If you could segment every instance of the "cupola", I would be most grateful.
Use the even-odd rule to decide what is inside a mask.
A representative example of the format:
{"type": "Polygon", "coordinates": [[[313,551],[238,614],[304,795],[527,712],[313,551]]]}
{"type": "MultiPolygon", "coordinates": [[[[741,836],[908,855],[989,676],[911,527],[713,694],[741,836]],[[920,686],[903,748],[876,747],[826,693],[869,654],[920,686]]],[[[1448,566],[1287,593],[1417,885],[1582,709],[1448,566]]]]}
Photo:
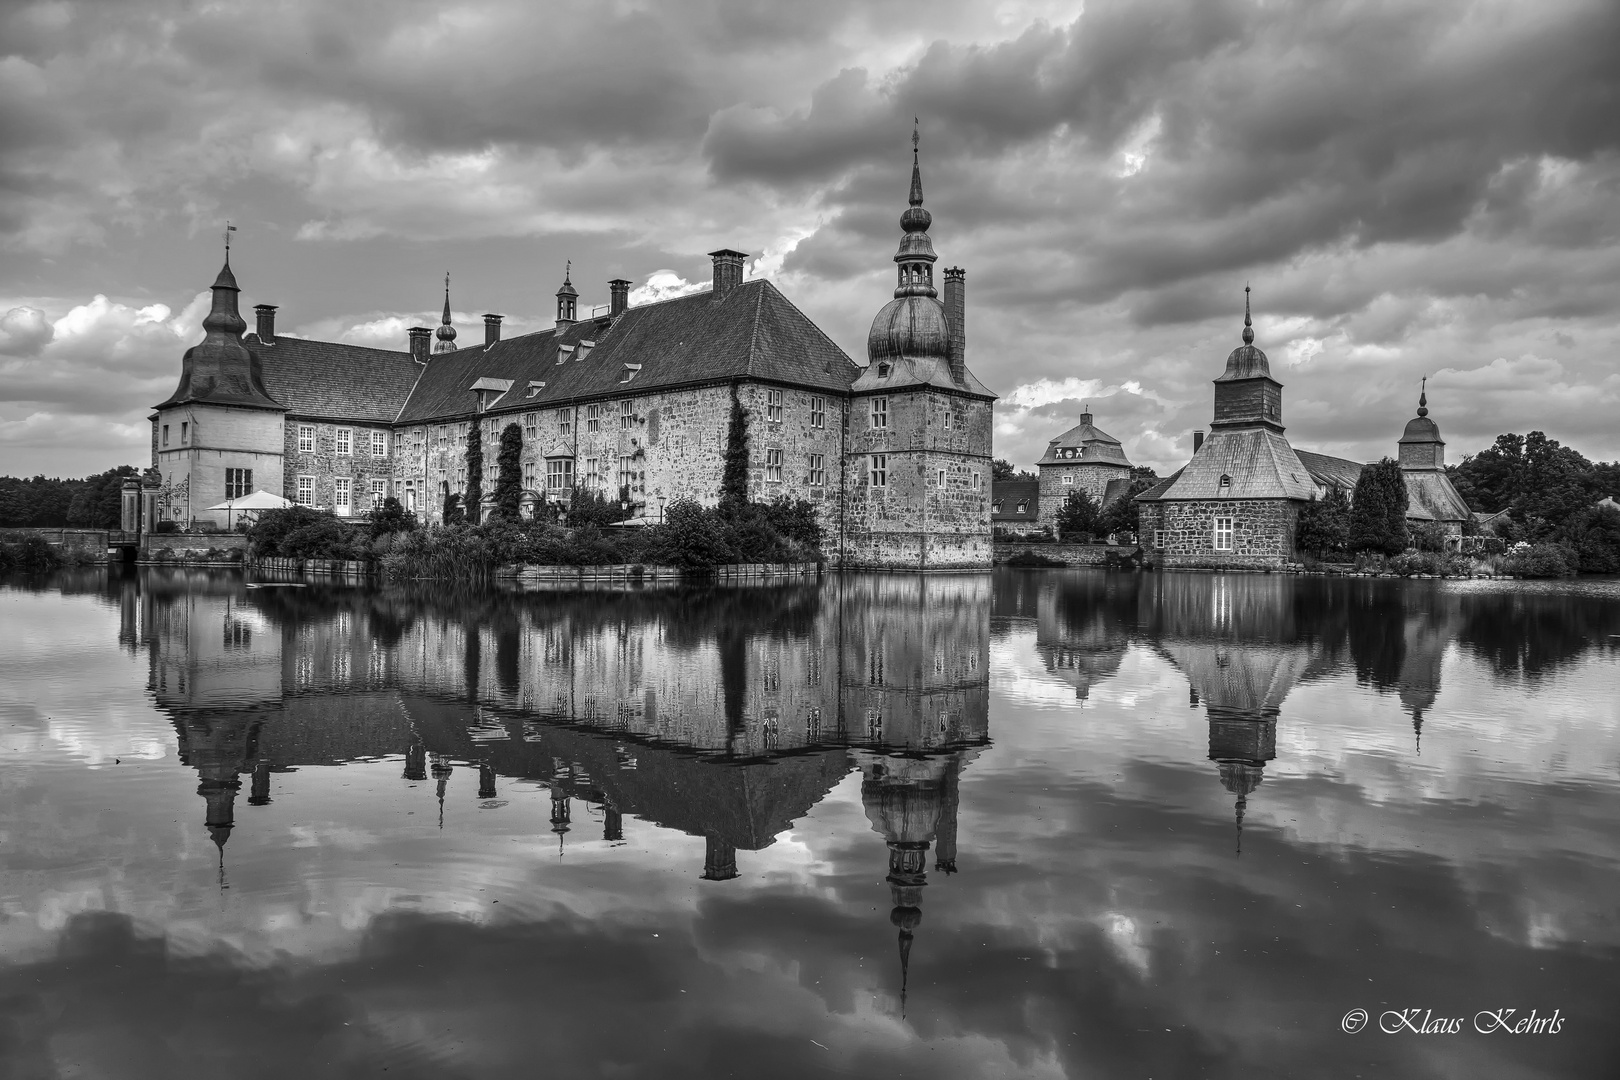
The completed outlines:
{"type": "Polygon", "coordinates": [[[445,296],[441,324],[435,332],[436,341],[433,347],[434,353],[441,353],[453,351],[457,348],[455,340],[457,333],[452,324],[452,319],[450,303],[450,276],[447,271],[445,278],[445,296]]]}
{"type": "Polygon", "coordinates": [[[1267,356],[1255,345],[1249,299],[1250,289],[1245,286],[1245,310],[1241,345],[1229,354],[1224,373],[1215,380],[1215,408],[1212,428],[1263,427],[1280,432],[1284,430],[1281,418],[1281,384],[1271,377],[1267,356]]]}
{"type": "Polygon", "coordinates": [[[877,313],[868,336],[868,353],[871,363],[901,359],[941,361],[948,365],[951,358],[951,334],[943,304],[939,303],[931,272],[937,257],[927,230],[932,224],[931,214],[923,207],[919,154],[919,135],[915,128],[912,137],[914,157],[908,208],[900,217],[903,236],[893,262],[897,263],[897,283],[893,300],[877,313]]]}
{"type": "Polygon", "coordinates": [[[557,315],[556,322],[559,327],[576,322],[578,294],[571,282],[571,260],[565,265],[565,279],[556,294],[557,306],[557,315]]]}
{"type": "Polygon", "coordinates": [[[1427,404],[1425,376],[1421,384],[1419,403],[1416,416],[1407,423],[1399,443],[1398,459],[1401,468],[1408,470],[1428,469],[1442,469],[1444,465],[1444,443],[1436,422],[1430,418],[1427,404]]]}

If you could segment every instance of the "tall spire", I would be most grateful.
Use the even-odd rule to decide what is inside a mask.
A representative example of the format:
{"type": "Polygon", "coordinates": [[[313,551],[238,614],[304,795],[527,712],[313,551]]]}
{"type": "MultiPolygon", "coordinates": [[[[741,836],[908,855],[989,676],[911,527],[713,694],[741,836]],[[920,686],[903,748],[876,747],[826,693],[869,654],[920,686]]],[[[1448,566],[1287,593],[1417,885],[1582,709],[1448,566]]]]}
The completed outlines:
{"type": "Polygon", "coordinates": [[[912,138],[914,161],[909,200],[909,204],[914,207],[920,207],[923,203],[923,196],[921,184],[919,151],[920,137],[918,128],[920,120],[914,116],[914,129],[912,138]]]}
{"type": "Polygon", "coordinates": [[[450,275],[448,270],[445,275],[445,297],[441,324],[435,333],[437,341],[434,347],[434,352],[446,352],[455,350],[457,347],[454,342],[457,335],[455,328],[451,325],[452,319],[450,301],[450,275]]]}
{"type": "Polygon", "coordinates": [[[1426,417],[1428,413],[1426,395],[1426,375],[1422,377],[1419,405],[1417,412],[1418,417],[1426,417]]]}
{"type": "Polygon", "coordinates": [[[1253,344],[1254,335],[1250,310],[1250,286],[1246,284],[1245,289],[1245,305],[1244,328],[1242,332],[1242,339],[1245,345],[1253,344]]]}

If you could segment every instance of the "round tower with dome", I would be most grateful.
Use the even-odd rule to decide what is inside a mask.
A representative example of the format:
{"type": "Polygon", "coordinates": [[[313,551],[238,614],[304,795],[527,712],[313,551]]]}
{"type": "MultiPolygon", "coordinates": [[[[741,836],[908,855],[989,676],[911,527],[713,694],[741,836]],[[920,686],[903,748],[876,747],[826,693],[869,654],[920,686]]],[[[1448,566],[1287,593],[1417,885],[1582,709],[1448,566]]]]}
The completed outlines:
{"type": "Polygon", "coordinates": [[[935,286],[934,266],[938,258],[928,233],[933,217],[923,205],[918,133],[913,129],[913,165],[908,208],[901,215],[902,238],[894,258],[898,280],[891,300],[876,315],[868,335],[868,365],[852,385],[848,452],[844,457],[845,485],[849,495],[843,532],[844,565],[894,569],[987,569],[991,564],[989,499],[992,449],[992,409],[996,396],[975,378],[965,364],[965,272],[958,267],[944,270],[944,302],[935,286]]]}

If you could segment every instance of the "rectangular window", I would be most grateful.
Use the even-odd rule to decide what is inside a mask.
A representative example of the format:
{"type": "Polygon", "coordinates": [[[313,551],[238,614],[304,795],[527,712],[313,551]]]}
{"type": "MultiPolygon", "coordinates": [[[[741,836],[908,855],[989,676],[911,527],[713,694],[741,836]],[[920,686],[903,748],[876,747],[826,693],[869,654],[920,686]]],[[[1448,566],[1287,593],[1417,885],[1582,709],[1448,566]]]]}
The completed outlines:
{"type": "Polygon", "coordinates": [[[573,477],[573,459],[548,459],[547,466],[547,485],[550,490],[557,491],[565,490],[572,487],[573,477]]]}
{"type": "Polygon", "coordinates": [[[767,421],[777,423],[782,422],[784,409],[783,405],[784,395],[782,390],[767,390],[767,421]]]}
{"type": "Polygon", "coordinates": [[[821,396],[812,396],[810,400],[810,428],[815,429],[825,429],[826,399],[821,396]]]}
{"type": "Polygon", "coordinates": [[[635,419],[634,410],[634,402],[630,400],[623,400],[620,406],[620,414],[621,428],[630,429],[634,424],[635,419]]]}
{"type": "Polygon", "coordinates": [[[825,484],[825,475],[824,454],[809,454],[809,462],[808,481],[811,486],[821,486],[825,484]]]}
{"type": "Polygon", "coordinates": [[[1233,551],[1233,517],[1216,517],[1214,521],[1214,551],[1233,551]]]}
{"type": "Polygon", "coordinates": [[[441,449],[447,448],[448,442],[448,425],[440,425],[438,431],[438,444],[441,449]]]}
{"type": "Polygon", "coordinates": [[[314,501],[314,478],[310,476],[299,476],[297,480],[296,495],[296,502],[302,505],[312,505],[314,501]]]}
{"type": "Polygon", "coordinates": [[[315,428],[311,425],[300,425],[298,429],[298,449],[300,453],[315,453],[315,428]]]}
{"type": "Polygon", "coordinates": [[[352,430],[347,428],[337,428],[335,435],[336,454],[346,457],[352,453],[352,430]]]}
{"type": "Polygon", "coordinates": [[[587,432],[596,432],[600,431],[601,406],[593,404],[587,407],[587,432]]]}
{"type": "Polygon", "coordinates": [[[943,469],[937,470],[937,486],[942,487],[946,486],[947,482],[947,471],[943,469]]]}
{"type": "Polygon", "coordinates": [[[371,434],[371,453],[374,458],[386,458],[388,451],[388,440],[386,431],[374,430],[371,434]]]}
{"type": "Polygon", "coordinates": [[[226,468],[226,482],[225,499],[232,500],[243,498],[252,492],[252,470],[226,468]]]}
{"type": "Polygon", "coordinates": [[[870,482],[872,487],[879,488],[887,488],[887,454],[875,454],[870,456],[870,482]]]}
{"type": "Polygon", "coordinates": [[[586,458],[585,463],[585,482],[588,487],[599,487],[602,479],[599,467],[599,458],[586,458]]]}
{"type": "Polygon", "coordinates": [[[525,462],[523,465],[523,475],[522,479],[523,487],[527,490],[534,490],[536,483],[536,465],[532,462],[525,462]]]}
{"type": "Polygon", "coordinates": [[[351,513],[352,507],[351,493],[352,483],[351,478],[339,477],[334,479],[334,512],[340,516],[347,516],[351,513]]]}
{"type": "Polygon", "coordinates": [[[558,428],[559,434],[566,437],[572,434],[572,426],[573,410],[569,408],[564,408],[557,411],[558,428]]]}
{"type": "Polygon", "coordinates": [[[374,509],[380,509],[388,497],[388,480],[373,478],[371,482],[371,504],[374,509]]]}
{"type": "Polygon", "coordinates": [[[414,512],[417,508],[417,493],[414,486],[414,480],[405,480],[404,507],[406,510],[414,512]]]}
{"type": "Polygon", "coordinates": [[[161,445],[165,447],[169,446],[169,425],[162,425],[161,445]]]}
{"type": "Polygon", "coordinates": [[[523,422],[524,438],[528,441],[533,442],[537,437],[537,413],[524,413],[523,422]]]}
{"type": "Polygon", "coordinates": [[[622,492],[634,491],[636,475],[633,467],[634,459],[630,456],[620,456],[619,460],[618,485],[622,492]]]}
{"type": "Polygon", "coordinates": [[[1065,474],[1062,478],[1062,483],[1067,486],[1072,486],[1074,482],[1074,478],[1073,474],[1065,474]]]}
{"type": "Polygon", "coordinates": [[[886,429],[888,425],[888,397],[874,397],[871,401],[871,428],[876,429],[886,429]]]}
{"type": "Polygon", "coordinates": [[[765,478],[767,482],[781,483],[783,479],[783,451],[779,448],[768,448],[766,452],[766,463],[765,478]]]}
{"type": "Polygon", "coordinates": [[[942,411],[943,429],[946,431],[951,431],[952,417],[951,409],[948,404],[942,411]]]}
{"type": "Polygon", "coordinates": [[[180,426],[180,441],[183,446],[188,442],[189,422],[182,422],[180,426]]]}
{"type": "Polygon", "coordinates": [[[974,472],[972,475],[973,489],[976,491],[982,491],[982,478],[980,472],[974,472]]]}

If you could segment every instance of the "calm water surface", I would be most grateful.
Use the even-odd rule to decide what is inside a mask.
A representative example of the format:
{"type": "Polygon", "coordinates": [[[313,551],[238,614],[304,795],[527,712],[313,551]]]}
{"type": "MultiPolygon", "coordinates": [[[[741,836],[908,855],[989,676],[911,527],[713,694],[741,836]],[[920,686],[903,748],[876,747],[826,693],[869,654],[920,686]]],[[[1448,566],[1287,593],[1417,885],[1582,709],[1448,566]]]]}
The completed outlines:
{"type": "Polygon", "coordinates": [[[461,592],[439,588],[251,588],[229,573],[96,571],[0,586],[0,1075],[7,1077],[1155,1077],[1602,1077],[1620,1064],[1620,583],[1455,583],[1023,570],[962,577],[843,577],[812,586],[625,594],[461,592]],[[1557,1021],[1557,1032],[1479,1034],[1476,1013],[1505,1010],[1557,1021]],[[1378,1030],[1386,1012],[1416,1009],[1413,1025],[1461,1017],[1457,1034],[1378,1030]],[[1352,1035],[1340,1023],[1358,1007],[1372,1020],[1352,1035]]]}

